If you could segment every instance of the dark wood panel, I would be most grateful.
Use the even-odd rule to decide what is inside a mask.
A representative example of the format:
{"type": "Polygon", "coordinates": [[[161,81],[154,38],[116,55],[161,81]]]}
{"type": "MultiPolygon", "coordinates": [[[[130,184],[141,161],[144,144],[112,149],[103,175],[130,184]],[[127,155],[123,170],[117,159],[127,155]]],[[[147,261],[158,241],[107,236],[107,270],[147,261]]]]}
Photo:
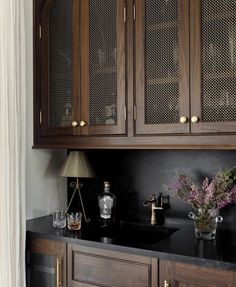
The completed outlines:
{"type": "MultiPolygon", "coordinates": [[[[179,78],[168,77],[150,82],[153,84],[163,84],[172,83],[173,81],[178,83],[179,91],[178,103],[179,111],[179,117],[185,116],[188,122],[184,123],[176,122],[178,123],[157,123],[149,124],[145,123],[145,97],[148,97],[145,94],[145,50],[145,1],[136,1],[136,10],[135,33],[135,77],[135,88],[136,112],[137,116],[136,121],[136,134],[154,134],[189,133],[189,57],[189,1],[183,0],[185,1],[178,1],[178,6],[179,22],[177,22],[179,43],[178,42],[179,50],[179,78]]],[[[159,28],[164,29],[168,25],[162,24],[159,28]]],[[[164,97],[170,96],[166,94],[161,95],[164,97]]],[[[157,61],[156,65],[158,65],[157,61]]]]}
{"type": "MultiPolygon", "coordinates": [[[[34,238],[36,239],[30,239],[29,242],[29,248],[31,252],[40,254],[45,255],[53,256],[60,260],[61,262],[61,269],[55,272],[59,272],[58,275],[60,279],[63,283],[62,287],[67,287],[66,283],[67,279],[66,272],[67,268],[66,243],[44,239],[40,239],[34,238]]],[[[57,266],[55,266],[55,269],[57,269],[57,266]]]]}
{"type": "Polygon", "coordinates": [[[53,137],[53,139],[50,137],[40,137],[34,144],[33,148],[45,148],[88,149],[143,149],[147,148],[150,149],[227,149],[236,150],[236,135],[230,135],[224,134],[220,135],[203,135],[205,136],[199,134],[194,136],[190,135],[168,135],[158,136],[114,137],[67,137],[53,137]]]}
{"type": "MultiPolygon", "coordinates": [[[[50,97],[49,78],[49,18],[50,12],[55,0],[48,0],[42,2],[42,8],[34,11],[34,16],[36,20],[34,30],[35,33],[34,38],[34,71],[35,75],[34,80],[34,96],[35,100],[34,111],[34,118],[36,129],[38,135],[49,135],[53,136],[58,135],[72,135],[73,131],[72,127],[50,127],[50,112],[49,101],[50,97]],[[39,25],[41,25],[41,39],[39,36],[39,25]]],[[[33,1],[37,2],[36,0],[33,1]]]]}
{"type": "MultiPolygon", "coordinates": [[[[191,101],[191,117],[194,116],[198,118],[198,121],[195,123],[191,123],[191,133],[201,133],[205,134],[210,133],[236,133],[236,119],[232,119],[231,121],[215,121],[213,122],[203,121],[203,113],[202,109],[204,92],[202,89],[202,83],[203,75],[205,79],[210,81],[211,77],[220,80],[224,74],[225,79],[235,78],[234,72],[217,71],[211,74],[203,74],[202,60],[203,50],[204,49],[202,41],[202,29],[204,29],[203,25],[207,25],[208,23],[201,24],[202,12],[201,1],[197,0],[192,0],[190,7],[190,61],[191,65],[190,70],[191,79],[190,77],[191,101]]],[[[212,40],[217,34],[220,38],[221,31],[217,24],[214,27],[214,31],[215,35],[209,34],[212,40]]],[[[224,113],[220,106],[216,107],[210,107],[211,113],[224,113]]],[[[217,99],[222,91],[216,89],[214,92],[215,98],[217,99]]],[[[221,15],[222,19],[226,19],[228,17],[222,15],[222,11],[218,11],[216,15],[221,15]]],[[[227,62],[226,55],[223,56],[221,55],[223,61],[227,62]]],[[[230,15],[235,17],[235,11],[230,15]]],[[[231,80],[231,84],[235,84],[233,83],[236,82],[231,80]]],[[[210,14],[209,12],[209,17],[213,17],[210,14]]],[[[218,17],[214,20],[221,19],[218,17]]],[[[206,93],[205,96],[210,97],[206,93]]],[[[224,86],[221,87],[224,89],[224,86]]]]}
{"type": "Polygon", "coordinates": [[[184,264],[177,262],[164,261],[160,261],[160,283],[159,281],[160,286],[165,286],[164,284],[165,280],[171,287],[232,287],[236,286],[236,272],[228,271],[217,269],[208,268],[186,264],[184,264]]]}
{"type": "Polygon", "coordinates": [[[134,255],[92,248],[88,248],[76,245],[70,245],[68,250],[69,274],[69,283],[73,286],[88,286],[86,285],[99,286],[126,287],[137,286],[143,287],[147,286],[152,287],[151,261],[152,262],[150,258],[134,255]]]}
{"type": "Polygon", "coordinates": [[[81,46],[81,117],[78,121],[84,120],[87,124],[83,128],[79,129],[83,135],[96,135],[103,134],[101,135],[112,134],[126,134],[126,116],[125,107],[126,103],[125,70],[125,25],[123,13],[123,10],[125,6],[125,0],[117,1],[117,19],[116,23],[117,39],[117,72],[116,70],[117,78],[117,124],[111,125],[89,125],[89,87],[90,83],[89,72],[89,28],[93,29],[94,23],[90,22],[89,24],[89,1],[81,1],[81,38],[82,40],[80,44],[81,46]]]}

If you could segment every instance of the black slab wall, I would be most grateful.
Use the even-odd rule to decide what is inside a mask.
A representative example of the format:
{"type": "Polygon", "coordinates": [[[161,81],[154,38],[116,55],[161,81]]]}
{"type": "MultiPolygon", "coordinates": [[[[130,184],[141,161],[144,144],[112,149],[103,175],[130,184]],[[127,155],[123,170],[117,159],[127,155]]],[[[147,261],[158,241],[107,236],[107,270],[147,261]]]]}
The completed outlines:
{"type": "MultiPolygon", "coordinates": [[[[215,175],[218,170],[236,165],[236,151],[181,150],[96,150],[86,152],[97,173],[97,179],[83,179],[84,186],[82,189],[82,193],[89,216],[96,220],[98,216],[97,199],[98,194],[103,191],[103,180],[110,180],[112,192],[116,193],[117,199],[117,218],[125,220],[146,222],[150,222],[150,207],[144,207],[143,202],[149,198],[151,194],[166,193],[163,186],[171,181],[175,175],[177,171],[182,171],[190,176],[195,183],[200,185],[206,176],[210,178],[215,175]]],[[[169,193],[170,197],[170,207],[166,212],[166,216],[178,219],[187,219],[188,212],[192,209],[186,204],[172,193],[169,193]]],[[[221,226],[233,228],[236,226],[236,205],[227,207],[221,210],[221,214],[224,218],[224,222],[221,226]]],[[[74,209],[76,204],[76,199],[74,203],[74,209]]],[[[187,222],[191,223],[190,218],[187,222]]]]}

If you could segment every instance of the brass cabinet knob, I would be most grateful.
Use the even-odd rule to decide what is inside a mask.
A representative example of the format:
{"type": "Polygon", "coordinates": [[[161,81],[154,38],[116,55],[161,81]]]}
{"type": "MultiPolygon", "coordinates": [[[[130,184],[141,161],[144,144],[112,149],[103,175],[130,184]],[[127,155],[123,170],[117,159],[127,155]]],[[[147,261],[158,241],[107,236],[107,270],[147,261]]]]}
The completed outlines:
{"type": "Polygon", "coordinates": [[[199,120],[200,119],[196,116],[192,116],[191,119],[192,124],[193,123],[197,123],[199,120]]]}
{"type": "Polygon", "coordinates": [[[83,127],[87,125],[87,123],[85,121],[81,120],[79,124],[81,128],[82,127],[83,127]]]}
{"type": "Polygon", "coordinates": [[[170,286],[167,280],[164,280],[164,287],[170,287],[170,286]]]}
{"type": "Polygon", "coordinates": [[[78,126],[78,122],[77,121],[73,121],[72,124],[73,128],[74,127],[78,126]]]}
{"type": "Polygon", "coordinates": [[[188,117],[182,116],[180,118],[180,123],[187,123],[188,119],[186,118],[188,117]]]}

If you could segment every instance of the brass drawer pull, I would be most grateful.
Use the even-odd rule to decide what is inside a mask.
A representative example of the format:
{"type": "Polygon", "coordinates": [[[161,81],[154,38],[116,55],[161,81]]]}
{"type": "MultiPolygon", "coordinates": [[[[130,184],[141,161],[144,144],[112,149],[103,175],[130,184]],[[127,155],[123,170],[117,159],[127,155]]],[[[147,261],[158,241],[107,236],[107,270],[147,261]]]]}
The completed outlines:
{"type": "Polygon", "coordinates": [[[87,123],[85,121],[81,120],[79,124],[81,128],[82,127],[83,127],[87,125],[87,123]]]}
{"type": "Polygon", "coordinates": [[[187,123],[188,119],[186,118],[188,117],[182,116],[180,118],[180,123],[187,123]]]}
{"type": "Polygon", "coordinates": [[[74,127],[78,126],[78,122],[77,121],[73,121],[72,124],[73,128],[74,127]]]}
{"type": "Polygon", "coordinates": [[[197,123],[199,120],[200,119],[196,116],[192,116],[191,119],[192,124],[193,123],[197,123]]]}
{"type": "Polygon", "coordinates": [[[56,260],[56,287],[62,287],[62,273],[61,275],[62,267],[62,259],[61,261],[58,257],[56,260]]]}

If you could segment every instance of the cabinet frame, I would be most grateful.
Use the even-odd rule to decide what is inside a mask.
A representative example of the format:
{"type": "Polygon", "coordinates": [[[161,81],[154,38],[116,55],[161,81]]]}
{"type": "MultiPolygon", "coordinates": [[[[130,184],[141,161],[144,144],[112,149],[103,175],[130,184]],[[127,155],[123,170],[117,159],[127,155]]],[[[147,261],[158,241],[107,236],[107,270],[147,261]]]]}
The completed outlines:
{"type": "MultiPolygon", "coordinates": [[[[34,139],[33,148],[72,148],[91,149],[95,148],[100,149],[108,148],[115,149],[144,149],[148,148],[153,149],[227,149],[236,150],[236,130],[234,123],[230,122],[219,123],[220,129],[215,124],[209,127],[209,123],[197,123],[191,126],[191,133],[171,134],[153,134],[143,135],[135,134],[135,127],[136,123],[135,116],[135,85],[134,81],[135,65],[134,52],[135,48],[134,33],[134,28],[135,24],[134,19],[133,5],[136,1],[125,1],[127,9],[126,32],[126,73],[127,117],[126,124],[127,134],[123,135],[101,135],[103,134],[82,136],[78,128],[75,135],[72,128],[68,127],[67,131],[60,128],[60,130],[46,130],[42,133],[42,126],[40,123],[40,117],[42,93],[41,81],[42,67],[40,59],[41,55],[39,32],[39,25],[41,25],[40,13],[44,0],[34,0],[34,36],[34,88],[34,139]],[[219,129],[224,131],[218,133],[219,129]]],[[[192,0],[190,8],[190,17],[191,26],[190,49],[191,75],[197,75],[190,78],[190,91],[192,95],[195,89],[200,96],[200,57],[196,56],[194,50],[199,44],[200,34],[200,29],[195,33],[192,28],[198,24],[192,22],[197,21],[199,10],[193,9],[198,4],[199,0],[192,0]],[[194,41],[193,36],[196,38],[194,41]],[[194,42],[198,45],[193,44],[194,42]]],[[[201,100],[199,96],[191,99],[192,115],[200,115],[200,110],[196,112],[194,107],[196,101],[199,110],[201,100]]],[[[74,0],[77,4],[80,0],[74,0]]],[[[78,38],[75,40],[78,45],[78,38]]]]}
{"type": "Polygon", "coordinates": [[[45,255],[56,257],[56,267],[55,265],[56,273],[56,280],[54,281],[61,280],[61,276],[62,278],[62,283],[61,287],[66,287],[67,281],[67,252],[66,243],[62,242],[45,239],[35,238],[29,238],[28,241],[28,249],[30,252],[45,255]]]}
{"type": "MultiPolygon", "coordinates": [[[[145,0],[136,1],[135,40],[136,54],[135,52],[136,74],[135,80],[136,84],[136,106],[137,110],[136,129],[136,134],[152,134],[185,133],[189,133],[189,124],[184,123],[162,124],[145,124],[145,106],[144,102],[145,94],[145,63],[144,59],[145,49],[144,45],[145,29],[144,25],[145,21],[145,0]]],[[[178,0],[178,7],[179,19],[182,19],[177,23],[179,34],[179,116],[185,116],[189,120],[189,0],[178,0]]]]}
{"type": "Polygon", "coordinates": [[[159,286],[165,286],[164,284],[165,280],[171,287],[184,287],[188,286],[201,287],[234,287],[236,283],[236,272],[219,269],[200,266],[183,263],[163,260],[159,260],[159,286]]]}
{"type": "MultiPolygon", "coordinates": [[[[148,274],[148,278],[146,278],[148,283],[148,287],[157,287],[158,281],[158,274],[157,259],[152,258],[144,256],[135,255],[133,254],[102,249],[74,244],[68,244],[68,286],[74,287],[97,286],[108,286],[104,283],[100,283],[103,281],[103,275],[106,282],[107,271],[112,277],[111,272],[117,275],[121,271],[120,267],[124,264],[124,266],[136,266],[138,270],[142,271],[146,270],[148,274]],[[77,257],[82,256],[85,262],[82,268],[83,271],[86,265],[89,269],[84,271],[84,279],[74,278],[73,269],[74,267],[76,270],[76,264],[79,265],[79,262],[75,263],[74,258],[77,257]],[[96,261],[95,265],[98,270],[97,263],[101,261],[107,269],[103,270],[101,269],[99,274],[95,273],[91,270],[95,261],[96,261]],[[110,264],[114,267],[108,272],[109,268],[110,264]],[[97,277],[100,282],[95,282],[97,277]]],[[[130,275],[128,269],[126,274],[122,275],[130,275]]],[[[121,275],[120,280],[122,281],[123,277],[121,275]]]]}
{"type": "Polygon", "coordinates": [[[195,116],[199,119],[198,122],[191,124],[191,133],[236,133],[236,118],[234,121],[214,122],[202,122],[201,119],[202,112],[201,109],[201,75],[202,77],[201,68],[201,53],[202,49],[201,32],[201,1],[197,0],[192,0],[190,7],[190,16],[191,22],[190,29],[191,27],[190,36],[190,56],[191,68],[190,72],[191,76],[190,80],[191,100],[191,117],[195,116]]]}
{"type": "Polygon", "coordinates": [[[80,55],[81,67],[81,82],[80,80],[81,87],[77,87],[76,94],[79,93],[81,94],[80,100],[81,112],[81,119],[79,120],[84,120],[88,124],[81,128],[79,134],[84,135],[95,135],[126,134],[126,90],[125,65],[126,67],[125,58],[125,37],[126,33],[124,15],[125,0],[117,0],[117,21],[116,25],[117,29],[117,71],[116,69],[117,77],[117,124],[113,125],[93,125],[93,126],[89,124],[89,16],[89,0],[82,0],[81,3],[81,11],[83,11],[80,24],[81,28],[81,45],[80,43],[81,49],[80,55]]]}
{"type": "MultiPolygon", "coordinates": [[[[40,63],[41,63],[40,79],[39,79],[41,87],[40,88],[40,109],[39,122],[40,132],[41,136],[73,135],[73,130],[72,126],[64,127],[50,127],[49,121],[50,117],[49,106],[49,53],[48,55],[49,47],[49,23],[48,19],[50,11],[53,5],[56,0],[48,0],[43,3],[42,9],[39,14],[39,26],[41,31],[39,37],[36,38],[38,46],[40,63]]],[[[72,55],[73,53],[72,59],[73,65],[72,63],[73,75],[75,70],[74,64],[75,52],[77,48],[76,44],[77,44],[75,37],[76,33],[73,31],[76,27],[76,20],[79,15],[77,15],[76,10],[79,0],[72,0],[73,9],[72,7],[73,14],[72,17],[72,55]]],[[[74,101],[74,97],[72,94],[72,101],[74,101]]],[[[38,65],[39,60],[36,60],[38,65]]],[[[75,82],[73,77],[73,83],[75,82]]]]}

